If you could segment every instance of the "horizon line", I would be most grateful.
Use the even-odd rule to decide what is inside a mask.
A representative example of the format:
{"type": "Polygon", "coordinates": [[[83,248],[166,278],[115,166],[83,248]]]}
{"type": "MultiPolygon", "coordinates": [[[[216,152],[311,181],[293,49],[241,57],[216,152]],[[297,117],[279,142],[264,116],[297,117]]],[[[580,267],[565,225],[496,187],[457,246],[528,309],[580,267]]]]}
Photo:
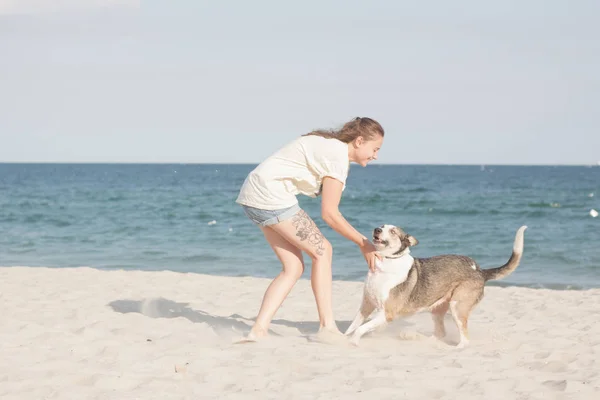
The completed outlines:
{"type": "MultiPolygon", "coordinates": [[[[257,165],[261,162],[191,162],[169,161],[77,161],[0,161],[0,164],[29,164],[82,165],[257,165]]],[[[379,162],[368,166],[384,165],[395,166],[407,165],[408,166],[574,166],[587,167],[600,166],[600,160],[596,164],[584,163],[580,164],[572,163],[483,163],[475,163],[471,162],[463,163],[459,162],[451,163],[446,163],[442,162],[438,163],[418,162],[393,163],[379,162]]]]}

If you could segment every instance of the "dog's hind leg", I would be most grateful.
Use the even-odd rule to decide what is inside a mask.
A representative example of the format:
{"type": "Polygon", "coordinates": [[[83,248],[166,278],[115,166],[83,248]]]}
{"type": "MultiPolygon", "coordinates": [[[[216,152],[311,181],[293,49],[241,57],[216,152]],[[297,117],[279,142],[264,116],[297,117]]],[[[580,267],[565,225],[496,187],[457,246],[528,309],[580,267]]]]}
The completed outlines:
{"type": "Polygon", "coordinates": [[[349,335],[353,333],[364,321],[371,314],[376,307],[368,300],[366,296],[364,296],[362,302],[361,306],[354,320],[348,328],[345,333],[345,335],[349,335]]]}
{"type": "Polygon", "coordinates": [[[444,323],[444,317],[447,312],[449,308],[449,303],[446,301],[436,306],[432,311],[432,317],[434,324],[434,336],[439,339],[445,338],[446,334],[444,323]]]}
{"type": "Polygon", "coordinates": [[[457,346],[459,348],[464,348],[469,344],[468,323],[468,318],[472,310],[482,298],[483,294],[483,287],[473,287],[473,285],[460,285],[454,291],[450,303],[450,310],[460,333],[460,341],[457,346]]]}

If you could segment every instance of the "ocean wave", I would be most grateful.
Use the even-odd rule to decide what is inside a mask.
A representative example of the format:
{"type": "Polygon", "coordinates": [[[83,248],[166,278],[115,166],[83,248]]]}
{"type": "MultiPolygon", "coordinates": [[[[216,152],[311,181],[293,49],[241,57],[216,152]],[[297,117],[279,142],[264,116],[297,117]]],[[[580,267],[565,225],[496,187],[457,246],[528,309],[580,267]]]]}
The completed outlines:
{"type": "Polygon", "coordinates": [[[141,252],[144,255],[155,256],[166,255],[167,253],[167,252],[159,250],[145,250],[141,252]]]}
{"type": "Polygon", "coordinates": [[[434,214],[452,216],[466,216],[489,215],[496,215],[501,214],[501,211],[494,209],[448,209],[431,207],[427,212],[434,214]]]}
{"type": "Polygon", "coordinates": [[[1,215],[0,213],[0,222],[7,223],[14,222],[18,221],[18,218],[16,214],[12,213],[5,215],[1,215]]]}
{"type": "Polygon", "coordinates": [[[533,289],[539,289],[562,290],[569,290],[578,291],[592,289],[597,287],[593,286],[588,286],[579,284],[559,283],[541,283],[537,282],[521,283],[515,283],[499,281],[491,281],[487,283],[486,282],[486,286],[493,286],[506,288],[511,287],[521,287],[533,289]]]}
{"type": "Polygon", "coordinates": [[[126,234],[130,235],[146,231],[150,228],[142,226],[136,225],[138,226],[126,226],[120,227],[114,230],[113,232],[119,234],[126,234]]]}
{"type": "Polygon", "coordinates": [[[57,218],[51,215],[38,213],[27,215],[23,217],[23,222],[27,224],[32,224],[45,223],[53,227],[67,227],[73,225],[70,221],[65,219],[57,218]]]}
{"type": "Polygon", "coordinates": [[[534,208],[560,208],[564,206],[559,203],[560,202],[536,202],[532,203],[529,203],[528,206],[534,208]]]}
{"type": "Polygon", "coordinates": [[[44,214],[32,214],[25,216],[23,223],[24,222],[29,224],[31,223],[35,223],[43,221],[46,217],[44,214]]]}
{"type": "Polygon", "coordinates": [[[182,257],[181,260],[185,262],[197,262],[216,261],[221,260],[221,257],[215,255],[209,254],[199,254],[197,255],[193,255],[182,257]]]}

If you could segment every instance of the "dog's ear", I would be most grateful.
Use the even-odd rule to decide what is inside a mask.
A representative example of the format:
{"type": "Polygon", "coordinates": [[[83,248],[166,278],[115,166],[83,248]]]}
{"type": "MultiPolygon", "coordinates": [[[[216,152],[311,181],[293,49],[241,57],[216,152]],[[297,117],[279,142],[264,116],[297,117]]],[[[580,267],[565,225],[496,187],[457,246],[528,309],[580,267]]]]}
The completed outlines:
{"type": "Polygon", "coordinates": [[[419,243],[417,239],[411,235],[407,235],[408,243],[409,241],[409,246],[415,246],[419,243]]]}
{"type": "Polygon", "coordinates": [[[396,226],[392,226],[390,233],[397,236],[401,239],[407,236],[407,235],[400,227],[396,226]]]}

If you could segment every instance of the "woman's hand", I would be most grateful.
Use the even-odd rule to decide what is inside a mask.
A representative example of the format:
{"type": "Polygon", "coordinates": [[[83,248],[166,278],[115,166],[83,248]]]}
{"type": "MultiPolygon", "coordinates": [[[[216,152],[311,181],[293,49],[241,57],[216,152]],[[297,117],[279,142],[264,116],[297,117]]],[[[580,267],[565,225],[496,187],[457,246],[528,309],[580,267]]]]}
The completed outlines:
{"type": "Polygon", "coordinates": [[[364,241],[360,248],[371,272],[375,272],[378,268],[377,265],[382,259],[381,255],[377,253],[375,246],[367,239],[364,239],[364,241]]]}

